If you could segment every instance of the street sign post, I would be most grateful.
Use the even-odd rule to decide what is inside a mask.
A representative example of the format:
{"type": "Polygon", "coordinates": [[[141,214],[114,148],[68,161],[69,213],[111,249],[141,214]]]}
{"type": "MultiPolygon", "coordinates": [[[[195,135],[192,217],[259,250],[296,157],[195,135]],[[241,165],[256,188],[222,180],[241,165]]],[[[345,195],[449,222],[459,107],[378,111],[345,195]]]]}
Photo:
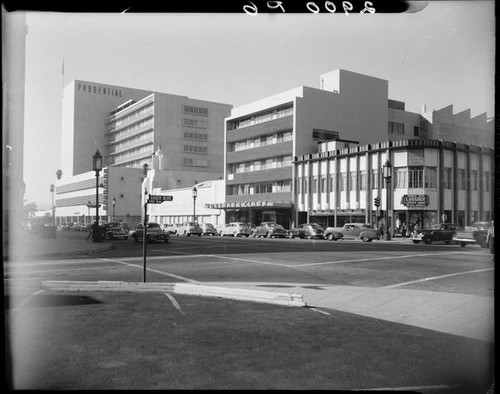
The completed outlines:
{"type": "Polygon", "coordinates": [[[144,209],[143,232],[143,282],[146,283],[146,259],[147,251],[146,253],[147,233],[147,221],[148,223],[147,206],[149,204],[160,204],[166,201],[172,201],[174,196],[168,195],[149,195],[147,200],[144,205],[144,209]]]}
{"type": "Polygon", "coordinates": [[[148,199],[147,203],[160,204],[166,201],[171,201],[173,200],[173,196],[169,195],[149,195],[149,199],[148,199]]]}

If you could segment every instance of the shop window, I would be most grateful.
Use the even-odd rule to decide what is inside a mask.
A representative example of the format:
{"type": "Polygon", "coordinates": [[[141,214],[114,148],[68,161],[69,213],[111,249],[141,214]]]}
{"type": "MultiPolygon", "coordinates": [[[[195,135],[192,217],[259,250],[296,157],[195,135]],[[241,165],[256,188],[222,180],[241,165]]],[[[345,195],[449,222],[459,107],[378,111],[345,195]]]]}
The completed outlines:
{"type": "Polygon", "coordinates": [[[410,167],[409,170],[409,188],[422,188],[423,186],[423,168],[421,167],[410,167]]]}
{"type": "Polygon", "coordinates": [[[404,188],[404,189],[408,188],[408,169],[406,168],[396,168],[395,171],[395,183],[394,187],[397,188],[404,188]]]}
{"type": "Polygon", "coordinates": [[[425,187],[428,188],[437,188],[437,169],[434,167],[426,167],[425,170],[425,187]]]}

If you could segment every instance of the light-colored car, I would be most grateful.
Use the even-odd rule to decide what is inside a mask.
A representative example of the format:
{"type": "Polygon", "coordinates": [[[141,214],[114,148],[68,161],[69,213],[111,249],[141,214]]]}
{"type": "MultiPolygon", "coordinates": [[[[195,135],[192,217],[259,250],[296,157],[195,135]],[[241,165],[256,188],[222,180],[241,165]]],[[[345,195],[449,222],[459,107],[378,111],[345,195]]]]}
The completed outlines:
{"type": "Polygon", "coordinates": [[[202,234],[202,229],[198,223],[193,221],[191,222],[185,222],[178,228],[177,233],[179,235],[184,235],[188,236],[193,235],[201,236],[202,234]]]}
{"type": "Polygon", "coordinates": [[[224,225],[221,230],[220,233],[221,236],[231,236],[235,237],[242,236],[248,237],[250,235],[251,231],[251,230],[248,224],[243,222],[231,222],[224,225]]]}
{"type": "Polygon", "coordinates": [[[162,229],[164,232],[168,232],[171,235],[176,235],[179,227],[181,226],[180,224],[176,224],[170,223],[172,224],[162,224],[160,225],[162,229]]]}
{"type": "Polygon", "coordinates": [[[72,223],[74,224],[70,227],[70,231],[86,231],[85,224],[80,222],[75,222],[77,223],[72,223]]]}
{"type": "Polygon", "coordinates": [[[209,223],[203,223],[200,225],[202,229],[202,235],[206,235],[215,236],[219,234],[213,224],[209,223]]]}
{"type": "Polygon", "coordinates": [[[324,234],[325,238],[330,239],[329,236],[330,233],[339,232],[342,234],[342,238],[358,238],[365,242],[370,242],[374,240],[380,240],[381,236],[380,232],[367,224],[361,223],[347,223],[342,227],[330,227],[326,229],[324,234]]]}

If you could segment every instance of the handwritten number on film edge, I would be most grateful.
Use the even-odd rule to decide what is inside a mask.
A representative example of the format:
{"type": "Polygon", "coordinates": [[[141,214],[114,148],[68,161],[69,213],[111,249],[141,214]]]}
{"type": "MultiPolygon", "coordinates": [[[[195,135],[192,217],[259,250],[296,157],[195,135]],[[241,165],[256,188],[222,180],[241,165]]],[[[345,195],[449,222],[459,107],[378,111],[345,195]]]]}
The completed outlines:
{"type": "MultiPolygon", "coordinates": [[[[256,15],[258,12],[258,8],[253,2],[249,1],[249,4],[243,5],[243,11],[247,14],[252,15],[256,15]]],[[[283,2],[281,1],[271,0],[273,1],[267,1],[266,4],[267,8],[274,10],[275,9],[280,9],[284,13],[286,12],[283,6],[283,2]]],[[[368,1],[365,1],[364,8],[360,13],[368,13],[372,14],[376,12],[372,2],[368,1]]],[[[308,2],[305,7],[312,13],[316,14],[320,12],[320,7],[314,2],[308,2]]],[[[332,13],[336,13],[336,7],[333,1],[325,1],[324,6],[327,12],[332,13]]],[[[342,8],[347,16],[353,9],[353,5],[348,1],[342,1],[342,8]]]]}

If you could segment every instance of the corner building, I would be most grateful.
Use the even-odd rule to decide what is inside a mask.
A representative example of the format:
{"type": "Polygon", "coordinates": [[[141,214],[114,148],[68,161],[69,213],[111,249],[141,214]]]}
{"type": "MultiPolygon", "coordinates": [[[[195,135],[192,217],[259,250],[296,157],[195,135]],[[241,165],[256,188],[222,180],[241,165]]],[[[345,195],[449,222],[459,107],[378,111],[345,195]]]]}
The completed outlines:
{"type": "MultiPolygon", "coordinates": [[[[335,142],[337,149],[392,141],[442,139],[488,147],[493,147],[493,121],[487,119],[485,113],[472,119],[468,110],[454,116],[452,106],[436,111],[414,113],[405,110],[405,103],[388,98],[388,81],[366,75],[339,69],[320,76],[320,89],[302,86],[249,104],[234,108],[225,123],[225,157],[226,203],[222,206],[226,211],[226,220],[247,221],[256,224],[266,220],[275,221],[287,228],[307,221],[317,209],[339,210],[348,208],[345,203],[354,203],[349,208],[361,213],[359,200],[346,199],[342,207],[335,202],[327,208],[318,208],[313,199],[306,209],[298,188],[304,171],[301,165],[312,154],[327,155],[327,152],[318,152],[319,143],[335,142]]],[[[310,174],[312,182],[300,187],[326,187],[326,182],[332,182],[331,191],[342,179],[323,179],[318,173],[310,174]]],[[[360,180],[373,175],[368,166],[363,174],[358,174],[360,180]]],[[[349,187],[360,187],[357,180],[351,182],[349,187]]],[[[364,210],[360,216],[367,216],[364,210]]]]}
{"type": "Polygon", "coordinates": [[[224,119],[230,114],[231,105],[195,99],[183,96],[91,82],[75,80],[66,87],[63,98],[62,165],[62,178],[56,182],[56,207],[65,209],[56,209],[59,223],[77,220],[90,220],[88,206],[95,205],[96,197],[95,174],[92,170],[92,157],[98,148],[102,155],[105,168],[99,176],[106,175],[109,182],[100,182],[97,188],[101,209],[99,213],[106,221],[111,217],[111,201],[116,200],[115,217],[137,219],[141,213],[141,184],[149,169],[155,171],[155,177],[149,188],[175,189],[189,187],[202,181],[221,179],[224,173],[223,164],[224,119]],[[121,215],[116,213],[119,206],[121,215]]]}

